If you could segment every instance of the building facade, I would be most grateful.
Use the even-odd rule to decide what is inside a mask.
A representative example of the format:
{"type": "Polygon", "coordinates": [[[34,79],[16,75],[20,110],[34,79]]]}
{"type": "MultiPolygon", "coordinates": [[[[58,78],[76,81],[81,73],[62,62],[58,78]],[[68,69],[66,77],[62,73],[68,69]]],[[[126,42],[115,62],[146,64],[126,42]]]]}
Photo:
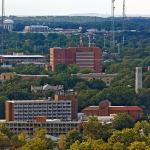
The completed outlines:
{"type": "Polygon", "coordinates": [[[94,80],[97,79],[101,80],[106,83],[107,86],[110,86],[115,77],[117,77],[117,74],[113,74],[99,73],[93,73],[85,74],[79,73],[77,74],[72,74],[72,76],[76,76],[81,79],[88,81],[94,80]]]}
{"type": "Polygon", "coordinates": [[[57,120],[45,120],[47,121],[38,122],[40,121],[36,122],[37,121],[33,122],[17,121],[4,122],[0,122],[0,124],[3,124],[7,126],[5,127],[9,127],[8,128],[12,133],[17,134],[21,133],[23,131],[27,133],[29,135],[33,135],[33,133],[37,130],[35,129],[43,128],[41,129],[46,129],[48,133],[46,134],[51,135],[57,137],[58,137],[63,134],[65,134],[71,130],[75,129],[79,129],[80,122],[75,121],[71,121],[70,123],[70,121],[66,122],[65,120],[65,122],[57,120]]]}
{"type": "Polygon", "coordinates": [[[30,26],[25,26],[24,31],[26,33],[30,32],[35,33],[48,33],[50,29],[49,28],[48,26],[38,25],[32,25],[30,26]]]}
{"type": "Polygon", "coordinates": [[[103,72],[102,71],[102,52],[100,48],[94,47],[77,47],[73,48],[74,47],[70,48],[51,48],[50,51],[50,65],[53,71],[55,70],[57,65],[60,64],[67,64],[65,65],[73,64],[77,64],[81,69],[85,68],[89,68],[93,70],[97,73],[103,72]]]}
{"type": "Polygon", "coordinates": [[[107,116],[114,115],[120,113],[126,113],[135,119],[140,119],[143,115],[143,108],[142,108],[138,106],[111,106],[111,102],[110,102],[106,100],[107,101],[104,101],[100,102],[99,106],[92,106],[86,107],[86,108],[82,110],[82,114],[83,113],[87,116],[107,116]]]}
{"type": "Polygon", "coordinates": [[[21,53],[22,54],[15,53],[12,55],[0,55],[0,62],[4,64],[10,65],[21,64],[26,63],[30,64],[39,63],[46,63],[46,59],[45,56],[39,55],[25,55],[21,53]]]}
{"type": "Polygon", "coordinates": [[[53,101],[50,97],[48,100],[33,100],[15,101],[7,101],[5,105],[5,112],[6,120],[7,122],[12,121],[33,121],[37,118],[35,117],[44,117],[47,119],[59,119],[62,121],[68,121],[77,120],[77,100],[75,95],[73,94],[69,94],[67,95],[63,93],[64,94],[59,94],[55,95],[55,99],[53,101]]]}
{"type": "Polygon", "coordinates": [[[4,19],[4,29],[9,31],[12,32],[13,31],[14,21],[10,19],[6,19],[5,21],[4,19]]]}

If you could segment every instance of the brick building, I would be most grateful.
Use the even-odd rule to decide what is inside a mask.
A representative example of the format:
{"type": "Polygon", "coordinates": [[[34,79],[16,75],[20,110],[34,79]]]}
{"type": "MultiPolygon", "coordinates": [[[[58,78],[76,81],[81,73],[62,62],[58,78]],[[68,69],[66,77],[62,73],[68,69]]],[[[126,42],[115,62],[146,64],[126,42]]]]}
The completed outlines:
{"type": "Polygon", "coordinates": [[[102,50],[100,48],[94,47],[70,47],[68,48],[51,48],[50,51],[50,65],[53,71],[54,71],[57,65],[60,64],[65,64],[67,65],[72,64],[76,64],[81,68],[89,68],[93,70],[97,73],[103,72],[102,71],[102,50]]]}
{"type": "Polygon", "coordinates": [[[132,117],[136,119],[138,119],[142,117],[143,115],[143,108],[142,108],[138,106],[111,106],[111,102],[107,100],[105,101],[100,102],[99,106],[92,106],[86,107],[86,108],[82,110],[82,114],[83,113],[88,116],[110,116],[111,114],[126,113],[130,115],[132,117]]]}
{"type": "Polygon", "coordinates": [[[77,101],[76,94],[73,92],[68,91],[70,92],[67,93],[61,92],[58,94],[56,94],[54,100],[51,99],[47,100],[33,100],[15,101],[7,101],[5,105],[5,114],[6,120],[7,122],[12,121],[29,121],[34,122],[34,121],[37,117],[41,118],[40,117],[47,119],[59,119],[62,121],[68,121],[77,120],[77,101]]]}

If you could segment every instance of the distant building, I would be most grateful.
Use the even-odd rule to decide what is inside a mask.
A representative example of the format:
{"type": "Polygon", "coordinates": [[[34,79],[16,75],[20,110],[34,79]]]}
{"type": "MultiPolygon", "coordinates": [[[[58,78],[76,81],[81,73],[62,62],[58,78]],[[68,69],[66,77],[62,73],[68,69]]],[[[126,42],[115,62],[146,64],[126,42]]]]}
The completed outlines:
{"type": "Polygon", "coordinates": [[[30,100],[12,101],[7,101],[5,107],[5,112],[6,120],[7,122],[12,121],[29,121],[33,122],[38,118],[52,119],[58,119],[62,121],[68,121],[77,120],[77,98],[75,93],[70,91],[67,93],[62,92],[60,93],[55,95],[55,99],[53,101],[50,97],[48,100],[30,100]]]}
{"type": "Polygon", "coordinates": [[[82,110],[82,114],[83,113],[88,116],[108,116],[120,113],[126,113],[130,115],[132,117],[136,119],[140,119],[143,115],[143,108],[142,108],[138,106],[111,106],[111,102],[106,100],[107,101],[104,101],[100,102],[99,106],[92,106],[86,107],[86,108],[82,110]]]}
{"type": "Polygon", "coordinates": [[[24,64],[28,63],[26,64],[42,63],[46,63],[46,61],[45,56],[39,55],[25,55],[22,53],[13,53],[13,55],[0,55],[0,61],[1,63],[11,65],[22,64],[26,63],[24,64]]]}
{"type": "Polygon", "coordinates": [[[118,74],[113,74],[99,73],[93,73],[85,74],[80,73],[76,74],[72,74],[72,76],[76,76],[81,79],[89,81],[92,80],[99,79],[106,83],[107,86],[110,86],[112,82],[117,75],[118,74]]]}
{"type": "Polygon", "coordinates": [[[81,122],[75,121],[70,121],[72,122],[68,121],[62,121],[55,119],[57,120],[43,120],[39,121],[37,118],[37,120],[33,122],[23,121],[17,122],[19,121],[12,121],[8,122],[4,121],[0,121],[0,125],[3,124],[13,133],[16,134],[22,133],[20,132],[24,131],[29,135],[33,135],[33,133],[34,133],[36,129],[40,128],[45,129],[47,130],[47,134],[55,137],[59,137],[60,135],[65,134],[71,130],[76,129],[78,130],[81,122]]]}
{"type": "Polygon", "coordinates": [[[30,32],[33,33],[48,33],[49,31],[49,27],[48,26],[38,25],[32,25],[30,26],[25,26],[24,31],[26,33],[30,32]]]}
{"type": "Polygon", "coordinates": [[[24,80],[38,80],[42,78],[47,78],[50,76],[48,75],[31,75],[19,74],[14,73],[16,72],[11,72],[9,73],[4,73],[0,74],[0,80],[5,81],[5,80],[9,80],[16,77],[19,77],[24,80]]]}
{"type": "Polygon", "coordinates": [[[41,86],[33,86],[32,84],[31,89],[31,91],[38,94],[44,93],[48,91],[58,92],[59,91],[63,91],[64,90],[64,86],[62,85],[58,85],[54,86],[46,84],[47,85],[41,86]]]}
{"type": "Polygon", "coordinates": [[[4,81],[5,80],[9,80],[17,76],[16,75],[15,73],[3,73],[1,74],[0,75],[0,80],[4,81]]]}
{"type": "Polygon", "coordinates": [[[4,29],[10,31],[10,32],[13,31],[14,21],[10,19],[6,19],[8,20],[4,20],[3,24],[4,22],[4,29]]]}
{"type": "Polygon", "coordinates": [[[71,64],[75,64],[79,66],[82,69],[88,68],[93,70],[97,73],[103,72],[102,71],[102,50],[100,48],[94,47],[76,47],[72,48],[71,47],[67,48],[51,48],[50,51],[50,65],[53,71],[55,70],[57,65],[60,64],[64,64],[68,65],[71,64]]]}

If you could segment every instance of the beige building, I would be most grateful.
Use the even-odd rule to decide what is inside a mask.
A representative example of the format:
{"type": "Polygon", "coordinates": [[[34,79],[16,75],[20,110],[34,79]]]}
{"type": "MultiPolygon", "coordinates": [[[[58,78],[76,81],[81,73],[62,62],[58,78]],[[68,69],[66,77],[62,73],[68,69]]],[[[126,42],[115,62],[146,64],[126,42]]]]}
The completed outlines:
{"type": "Polygon", "coordinates": [[[81,79],[85,80],[90,81],[90,80],[99,79],[105,82],[107,86],[110,86],[112,82],[117,75],[118,74],[112,74],[98,73],[93,73],[85,74],[79,73],[77,74],[72,74],[72,76],[76,76],[81,79]]]}
{"type": "Polygon", "coordinates": [[[20,122],[16,121],[13,121],[9,122],[1,121],[0,124],[4,124],[9,128],[12,133],[17,134],[18,134],[24,131],[25,132],[29,135],[33,135],[33,133],[34,133],[36,129],[41,128],[46,129],[48,133],[48,135],[53,135],[51,136],[59,137],[59,135],[64,134],[65,134],[69,131],[73,129],[78,129],[80,124],[80,122],[76,121],[68,122],[70,121],[66,122],[63,122],[59,120],[45,120],[47,121],[38,122],[34,121],[36,122],[18,121],[20,122]]]}

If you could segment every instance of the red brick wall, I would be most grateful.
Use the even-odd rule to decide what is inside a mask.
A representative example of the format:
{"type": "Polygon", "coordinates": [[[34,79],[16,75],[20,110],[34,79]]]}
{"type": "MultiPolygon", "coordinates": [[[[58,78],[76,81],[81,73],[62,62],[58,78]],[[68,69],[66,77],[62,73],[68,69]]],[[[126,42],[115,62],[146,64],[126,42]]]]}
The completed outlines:
{"type": "Polygon", "coordinates": [[[84,47],[80,47],[78,48],[68,48],[64,49],[58,48],[51,48],[50,51],[50,66],[52,67],[52,71],[54,71],[57,65],[60,64],[68,64],[66,65],[72,64],[76,64],[76,52],[83,52],[87,51],[88,52],[93,51],[94,53],[94,69],[96,73],[98,73],[102,72],[102,52],[100,48],[92,47],[94,48],[84,47]]]}
{"type": "Polygon", "coordinates": [[[82,110],[82,114],[83,113],[88,116],[99,116],[99,109],[95,110],[89,110],[91,109],[87,110],[82,110]]]}
{"type": "Polygon", "coordinates": [[[9,102],[5,102],[5,118],[7,122],[10,121],[14,121],[14,104],[9,102]]]}

